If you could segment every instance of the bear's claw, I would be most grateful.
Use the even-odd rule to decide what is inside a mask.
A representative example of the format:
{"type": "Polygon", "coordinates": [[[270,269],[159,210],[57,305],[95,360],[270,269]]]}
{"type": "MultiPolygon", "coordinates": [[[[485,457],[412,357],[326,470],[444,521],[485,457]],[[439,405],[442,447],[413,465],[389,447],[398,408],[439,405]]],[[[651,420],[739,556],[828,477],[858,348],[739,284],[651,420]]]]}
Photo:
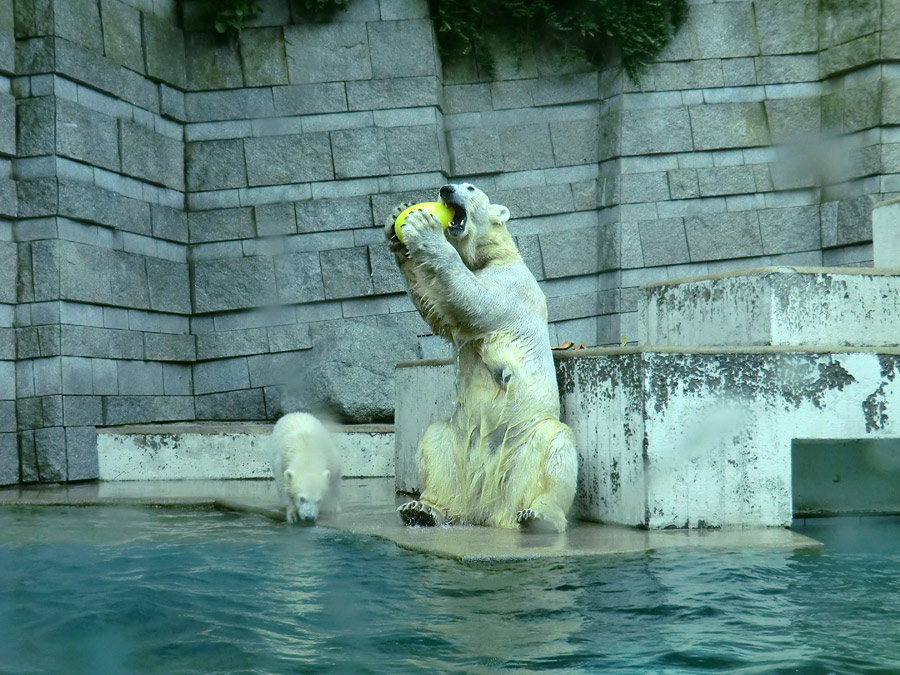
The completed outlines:
{"type": "Polygon", "coordinates": [[[410,526],[431,527],[437,524],[435,516],[430,508],[417,501],[412,501],[401,505],[397,509],[405,525],[410,526]]]}

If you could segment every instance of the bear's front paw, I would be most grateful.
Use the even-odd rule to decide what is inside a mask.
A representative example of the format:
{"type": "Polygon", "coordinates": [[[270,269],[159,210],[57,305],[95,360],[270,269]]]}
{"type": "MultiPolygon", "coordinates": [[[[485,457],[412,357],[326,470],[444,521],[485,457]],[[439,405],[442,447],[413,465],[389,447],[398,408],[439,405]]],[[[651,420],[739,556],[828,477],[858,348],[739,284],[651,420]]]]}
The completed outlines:
{"type": "Polygon", "coordinates": [[[409,526],[432,527],[437,525],[437,519],[433,510],[420,502],[416,501],[411,501],[401,505],[397,509],[405,525],[409,526]]]}
{"type": "Polygon", "coordinates": [[[524,509],[516,513],[516,520],[521,530],[534,533],[556,533],[565,531],[565,523],[557,523],[545,517],[540,513],[532,509],[524,509]]]}

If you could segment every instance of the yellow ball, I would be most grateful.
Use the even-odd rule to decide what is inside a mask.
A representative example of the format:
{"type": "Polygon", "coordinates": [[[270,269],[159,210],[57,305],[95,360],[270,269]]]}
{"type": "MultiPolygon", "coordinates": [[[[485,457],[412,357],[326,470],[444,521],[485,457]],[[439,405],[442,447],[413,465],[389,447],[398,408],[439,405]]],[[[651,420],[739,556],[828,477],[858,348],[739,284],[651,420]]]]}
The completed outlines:
{"type": "Polygon", "coordinates": [[[448,228],[454,216],[454,210],[450,207],[440,202],[423,202],[411,206],[402,211],[398,216],[395,221],[394,227],[397,238],[402,242],[403,240],[401,228],[407,217],[411,212],[422,209],[431,213],[437,217],[441,223],[444,229],[448,228]]]}

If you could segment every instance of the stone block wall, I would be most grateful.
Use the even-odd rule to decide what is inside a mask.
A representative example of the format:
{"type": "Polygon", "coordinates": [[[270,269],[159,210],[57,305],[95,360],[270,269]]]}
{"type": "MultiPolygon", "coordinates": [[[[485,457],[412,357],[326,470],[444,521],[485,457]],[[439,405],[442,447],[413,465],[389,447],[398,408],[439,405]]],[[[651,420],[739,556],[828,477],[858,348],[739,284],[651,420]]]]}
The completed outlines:
{"type": "Polygon", "coordinates": [[[272,420],[286,409],[309,408],[348,422],[392,419],[394,363],[449,354],[414,310],[382,239],[380,223],[397,202],[432,199],[445,181],[472,181],[513,211],[509,229],[548,297],[552,341],[605,345],[637,340],[637,288],[645,282],[761,265],[871,265],[871,204],[900,193],[897,124],[897,0],[740,0],[692,3],[688,22],[638,85],[613,64],[600,70],[531,48],[501,54],[492,77],[466,61],[441,64],[426,0],[354,0],[327,22],[309,22],[300,0],[262,0],[263,13],[234,39],[211,31],[211,3],[194,0],[15,0],[0,7],[0,262],[0,391],[0,483],[83,479],[97,475],[93,438],[96,426],[180,420],[272,420]]]}

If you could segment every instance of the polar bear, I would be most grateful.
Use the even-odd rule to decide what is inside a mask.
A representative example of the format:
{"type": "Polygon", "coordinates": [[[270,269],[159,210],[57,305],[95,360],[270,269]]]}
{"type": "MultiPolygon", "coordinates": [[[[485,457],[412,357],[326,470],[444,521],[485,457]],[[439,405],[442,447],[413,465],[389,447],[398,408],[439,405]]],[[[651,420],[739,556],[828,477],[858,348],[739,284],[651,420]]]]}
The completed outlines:
{"type": "Polygon", "coordinates": [[[341,467],[338,453],[330,434],[314,415],[296,412],[285,415],[278,420],[269,439],[271,464],[277,490],[286,510],[286,519],[290,524],[298,521],[314,522],[321,513],[339,513],[339,490],[341,478],[341,467]]]}
{"type": "Polygon", "coordinates": [[[411,213],[401,226],[402,244],[394,234],[394,222],[406,205],[398,206],[385,222],[385,236],[403,275],[411,298],[430,328],[454,344],[457,356],[457,395],[455,408],[449,420],[432,424],[421,438],[419,463],[422,491],[420,498],[398,507],[402,518],[407,525],[474,524],[537,531],[564,532],[567,515],[574,498],[577,476],[577,455],[573,433],[560,419],[559,393],[548,333],[546,300],[534,276],[524,263],[505,225],[510,215],[506,207],[492,204],[485,193],[469,183],[445,185],[439,189],[440,200],[454,210],[454,218],[445,232],[437,218],[423,209],[411,213]]]}

